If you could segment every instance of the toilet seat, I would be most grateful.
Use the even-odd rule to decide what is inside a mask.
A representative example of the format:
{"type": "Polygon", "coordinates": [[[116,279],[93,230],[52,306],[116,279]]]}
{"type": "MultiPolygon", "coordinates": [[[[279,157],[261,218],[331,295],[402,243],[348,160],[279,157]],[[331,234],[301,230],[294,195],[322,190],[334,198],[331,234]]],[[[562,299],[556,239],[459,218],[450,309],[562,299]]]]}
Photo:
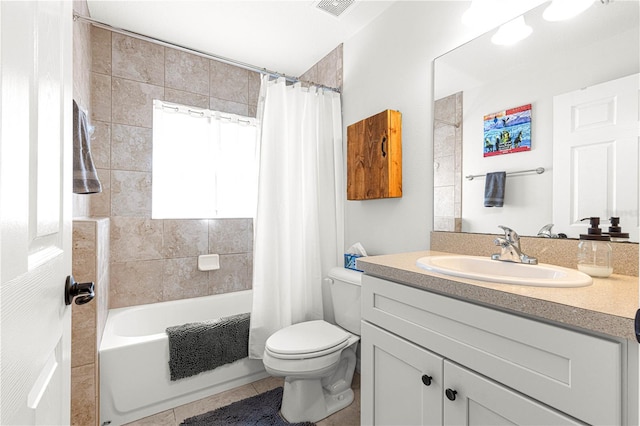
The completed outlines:
{"type": "Polygon", "coordinates": [[[284,359],[299,359],[319,357],[339,351],[349,344],[349,338],[351,334],[336,326],[322,320],[317,320],[295,324],[284,328],[278,331],[268,338],[265,347],[266,351],[275,358],[284,359]]]}

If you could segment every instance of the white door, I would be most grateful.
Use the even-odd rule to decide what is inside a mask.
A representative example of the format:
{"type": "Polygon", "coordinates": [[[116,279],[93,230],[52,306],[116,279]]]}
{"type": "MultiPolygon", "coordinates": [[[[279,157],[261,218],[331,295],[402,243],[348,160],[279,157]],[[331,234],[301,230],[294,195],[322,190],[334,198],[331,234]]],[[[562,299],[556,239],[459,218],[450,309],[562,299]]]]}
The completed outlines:
{"type": "Polygon", "coordinates": [[[639,74],[633,75],[554,97],[553,150],[553,173],[554,179],[553,210],[553,221],[557,232],[563,232],[576,239],[580,233],[586,233],[588,222],[579,222],[583,217],[596,216],[601,217],[601,229],[606,231],[609,225],[608,219],[613,216],[619,217],[623,232],[629,232],[632,241],[638,241],[639,216],[638,212],[639,118],[639,74]]]}
{"type": "Polygon", "coordinates": [[[64,302],[65,277],[71,273],[71,161],[71,50],[72,18],[71,1],[10,2],[2,1],[0,5],[0,76],[1,80],[0,183],[0,302],[1,325],[0,379],[1,387],[0,425],[34,424],[63,425],[70,423],[70,308],[64,302]]]}

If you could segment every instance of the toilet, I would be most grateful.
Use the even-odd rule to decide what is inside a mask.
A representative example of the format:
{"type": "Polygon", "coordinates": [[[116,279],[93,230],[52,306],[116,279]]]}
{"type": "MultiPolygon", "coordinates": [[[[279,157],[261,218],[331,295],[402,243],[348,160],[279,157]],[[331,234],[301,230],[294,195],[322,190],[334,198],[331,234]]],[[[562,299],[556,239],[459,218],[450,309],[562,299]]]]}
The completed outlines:
{"type": "Polygon", "coordinates": [[[360,300],[362,272],[336,267],[330,270],[327,280],[329,280],[334,313],[337,326],[322,320],[309,321],[291,325],[276,332],[267,339],[263,359],[266,371],[271,375],[285,378],[281,414],[289,423],[304,422],[316,422],[350,405],[355,397],[351,385],[356,363],[356,350],[359,339],[361,314],[360,300]]]}

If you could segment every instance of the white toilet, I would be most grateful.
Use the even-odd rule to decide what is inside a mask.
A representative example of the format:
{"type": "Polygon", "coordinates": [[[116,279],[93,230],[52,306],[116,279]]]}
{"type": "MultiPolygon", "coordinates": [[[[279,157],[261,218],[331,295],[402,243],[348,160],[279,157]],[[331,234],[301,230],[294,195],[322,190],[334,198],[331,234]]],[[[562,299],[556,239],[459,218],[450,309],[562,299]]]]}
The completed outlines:
{"type": "Polygon", "coordinates": [[[277,331],[267,339],[263,359],[266,371],[273,376],[285,377],[281,414],[289,422],[316,422],[348,406],[355,399],[351,384],[356,364],[356,350],[360,332],[361,308],[360,301],[362,272],[336,267],[331,269],[329,276],[334,313],[337,326],[321,320],[298,323],[277,331]]]}

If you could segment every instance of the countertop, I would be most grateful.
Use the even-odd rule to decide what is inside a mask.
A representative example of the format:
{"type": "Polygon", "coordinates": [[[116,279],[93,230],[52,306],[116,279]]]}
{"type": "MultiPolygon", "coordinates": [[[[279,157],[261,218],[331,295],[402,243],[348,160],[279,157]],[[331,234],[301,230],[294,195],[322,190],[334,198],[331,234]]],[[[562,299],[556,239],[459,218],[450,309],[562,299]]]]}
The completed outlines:
{"type": "Polygon", "coordinates": [[[540,319],[569,325],[595,332],[630,340],[636,342],[634,327],[635,313],[639,306],[638,299],[638,277],[613,274],[607,278],[594,278],[591,286],[575,288],[554,288],[499,284],[444,275],[419,268],[415,263],[420,257],[451,254],[435,251],[422,251],[405,253],[357,258],[358,269],[363,270],[366,274],[464,300],[506,310],[540,319]]]}

